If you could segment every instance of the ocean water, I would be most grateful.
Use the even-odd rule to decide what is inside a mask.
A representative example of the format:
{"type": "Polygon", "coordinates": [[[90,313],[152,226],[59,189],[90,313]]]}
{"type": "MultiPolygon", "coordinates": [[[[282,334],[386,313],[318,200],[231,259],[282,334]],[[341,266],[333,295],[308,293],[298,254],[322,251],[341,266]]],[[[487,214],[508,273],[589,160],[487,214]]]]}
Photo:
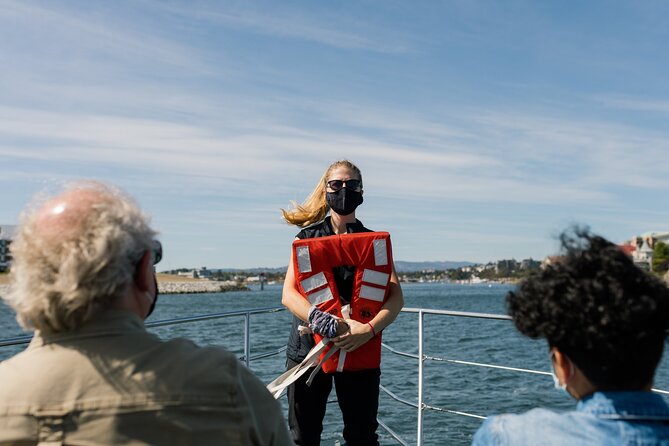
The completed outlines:
{"type": "MultiPolygon", "coordinates": [[[[529,374],[429,360],[425,362],[424,403],[433,407],[485,416],[503,412],[520,412],[539,406],[565,410],[573,408],[575,403],[566,395],[555,389],[550,376],[529,374]]],[[[427,356],[548,371],[550,363],[545,342],[525,339],[517,333],[510,321],[488,320],[426,314],[424,321],[425,335],[424,352],[427,356]]],[[[505,314],[504,297],[510,285],[403,284],[406,307],[505,314]]],[[[264,291],[234,292],[219,294],[179,295],[162,295],[150,321],[193,315],[263,307],[280,306],[280,286],[267,286],[264,291]]],[[[151,329],[163,338],[187,337],[201,344],[222,345],[242,357],[243,353],[244,317],[222,319],[162,327],[151,329]]],[[[425,410],[423,420],[424,445],[468,445],[481,420],[437,410],[425,410]]],[[[404,400],[417,402],[418,360],[383,351],[381,384],[404,400]]],[[[284,311],[251,316],[251,355],[275,351],[285,345],[290,325],[290,313],[284,311]]],[[[417,410],[396,401],[381,392],[379,418],[411,445],[416,443],[417,410]]],[[[418,353],[418,314],[403,313],[384,333],[384,342],[397,350],[412,354],[418,353]]],[[[324,424],[322,445],[332,445],[339,440],[343,445],[341,416],[333,392],[324,424]]],[[[285,353],[251,362],[251,369],[267,384],[284,370],[285,353]]],[[[6,307],[0,306],[0,339],[23,334],[6,307]]],[[[657,373],[655,387],[669,391],[669,369],[665,355],[657,373]]],[[[19,352],[23,347],[0,348],[0,360],[19,352]]],[[[398,443],[380,427],[380,441],[384,446],[398,443]]]]}

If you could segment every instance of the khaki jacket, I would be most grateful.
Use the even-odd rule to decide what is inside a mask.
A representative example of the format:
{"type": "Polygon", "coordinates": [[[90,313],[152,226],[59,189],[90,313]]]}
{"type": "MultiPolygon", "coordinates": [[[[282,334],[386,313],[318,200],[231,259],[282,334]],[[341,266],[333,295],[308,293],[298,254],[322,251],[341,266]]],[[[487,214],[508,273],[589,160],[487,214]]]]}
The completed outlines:
{"type": "Polygon", "coordinates": [[[147,332],[141,319],[131,312],[111,310],[75,332],[46,335],[36,334],[26,350],[0,364],[0,444],[22,444],[59,445],[63,444],[240,445],[292,445],[280,406],[268,392],[263,384],[230,353],[221,348],[199,347],[187,340],[178,339],[165,342],[147,332]]]}

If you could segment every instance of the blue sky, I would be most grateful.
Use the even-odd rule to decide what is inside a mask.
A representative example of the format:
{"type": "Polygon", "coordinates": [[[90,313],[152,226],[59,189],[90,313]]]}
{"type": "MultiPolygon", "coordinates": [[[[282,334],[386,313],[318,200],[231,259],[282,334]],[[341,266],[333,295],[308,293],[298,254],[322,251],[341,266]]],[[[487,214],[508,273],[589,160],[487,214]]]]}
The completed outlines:
{"type": "Polygon", "coordinates": [[[141,1],[91,2],[0,0],[0,224],[15,224],[22,207],[36,193],[75,178],[94,178],[118,184],[136,197],[160,231],[166,254],[160,269],[194,266],[245,267],[286,265],[295,229],[281,222],[279,208],[304,199],[331,161],[347,157],[362,167],[366,198],[357,215],[370,228],[392,232],[396,260],[464,260],[480,262],[505,258],[541,258],[556,251],[555,234],[576,221],[618,242],[650,230],[668,230],[669,155],[669,3],[658,1],[581,2],[533,1],[341,1],[337,2],[141,1]]]}

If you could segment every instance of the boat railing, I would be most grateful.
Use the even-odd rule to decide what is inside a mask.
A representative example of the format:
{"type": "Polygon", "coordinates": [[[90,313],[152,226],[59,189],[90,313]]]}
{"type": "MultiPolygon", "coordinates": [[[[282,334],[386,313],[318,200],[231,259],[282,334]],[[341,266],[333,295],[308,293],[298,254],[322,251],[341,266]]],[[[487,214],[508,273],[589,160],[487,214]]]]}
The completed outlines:
{"type": "MultiPolygon", "coordinates": [[[[400,351],[383,342],[382,347],[393,354],[418,361],[418,385],[416,402],[410,401],[400,397],[384,386],[381,387],[382,392],[392,399],[417,410],[417,419],[416,442],[417,446],[423,446],[423,415],[426,410],[452,414],[460,416],[481,419],[486,419],[483,415],[429,405],[425,402],[424,387],[424,361],[461,364],[460,365],[499,369],[513,372],[543,375],[550,375],[550,372],[494,364],[490,364],[426,355],[424,350],[425,316],[431,315],[499,320],[510,320],[510,316],[497,314],[414,308],[404,308],[401,312],[418,314],[418,354],[400,351]]],[[[168,319],[145,323],[147,327],[151,328],[219,319],[231,317],[244,317],[244,334],[243,355],[239,358],[249,367],[252,361],[277,355],[285,351],[286,347],[251,355],[251,317],[255,315],[285,311],[285,307],[265,307],[259,308],[182,317],[168,319]]],[[[32,336],[19,336],[0,340],[0,347],[4,347],[28,344],[32,336]]],[[[379,425],[395,440],[400,444],[406,446],[410,444],[379,418],[379,425]]],[[[669,390],[651,389],[658,393],[669,394],[669,390]]]]}

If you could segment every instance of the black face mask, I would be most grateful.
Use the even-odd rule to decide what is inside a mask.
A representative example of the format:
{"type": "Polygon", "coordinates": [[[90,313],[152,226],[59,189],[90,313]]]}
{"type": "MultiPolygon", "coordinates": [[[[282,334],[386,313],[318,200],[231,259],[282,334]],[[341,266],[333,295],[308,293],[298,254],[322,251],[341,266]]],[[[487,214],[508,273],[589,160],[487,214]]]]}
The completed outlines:
{"type": "Polygon", "coordinates": [[[157,280],[155,274],[154,274],[155,294],[155,296],[150,308],[145,318],[146,319],[147,318],[151,315],[155,308],[158,298],[159,295],[158,288],[157,280]]]}
{"type": "Polygon", "coordinates": [[[358,206],[363,202],[363,198],[362,193],[345,187],[336,192],[326,192],[326,201],[329,207],[336,213],[343,216],[353,213],[358,206]]]}

